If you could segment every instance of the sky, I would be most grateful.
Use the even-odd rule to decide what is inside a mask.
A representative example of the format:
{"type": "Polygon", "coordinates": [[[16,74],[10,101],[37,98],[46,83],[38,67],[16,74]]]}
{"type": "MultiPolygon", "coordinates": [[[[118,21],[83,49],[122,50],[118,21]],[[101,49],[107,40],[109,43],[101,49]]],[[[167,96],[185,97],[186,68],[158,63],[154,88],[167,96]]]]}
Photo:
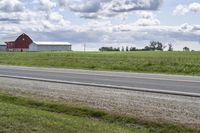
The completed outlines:
{"type": "Polygon", "coordinates": [[[72,43],[72,48],[79,51],[84,50],[84,43],[86,46],[86,50],[90,51],[97,50],[102,46],[113,47],[120,47],[125,46],[141,48],[149,44],[150,41],[160,41],[164,44],[172,43],[175,50],[182,50],[184,46],[188,46],[191,50],[200,50],[200,0],[30,0],[0,0],[0,38],[2,38],[16,34],[25,33],[32,37],[36,41],[64,41],[72,43]]]}

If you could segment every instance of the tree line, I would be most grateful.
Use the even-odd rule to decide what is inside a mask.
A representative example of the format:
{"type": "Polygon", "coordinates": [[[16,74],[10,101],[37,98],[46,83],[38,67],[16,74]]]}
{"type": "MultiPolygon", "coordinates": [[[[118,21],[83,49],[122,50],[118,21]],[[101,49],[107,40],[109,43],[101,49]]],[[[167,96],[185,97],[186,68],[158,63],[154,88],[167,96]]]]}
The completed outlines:
{"type": "MultiPolygon", "coordinates": [[[[168,45],[169,46],[162,44],[164,43],[162,43],[158,41],[151,41],[150,44],[141,49],[139,49],[135,47],[131,47],[125,46],[127,47],[122,46],[120,49],[120,47],[114,48],[116,47],[103,47],[99,48],[99,51],[123,51],[121,52],[128,51],[164,51],[165,48],[168,47],[168,50],[166,51],[173,51],[173,46],[170,42],[168,45]]],[[[187,47],[185,47],[184,46],[183,51],[189,51],[191,50],[187,47]]]]}

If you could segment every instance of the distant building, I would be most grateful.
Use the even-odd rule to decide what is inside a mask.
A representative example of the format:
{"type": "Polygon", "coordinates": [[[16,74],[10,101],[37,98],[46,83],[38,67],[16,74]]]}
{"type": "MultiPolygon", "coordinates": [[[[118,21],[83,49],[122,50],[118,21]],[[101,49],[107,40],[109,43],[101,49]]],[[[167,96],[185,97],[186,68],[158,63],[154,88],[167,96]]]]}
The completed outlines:
{"type": "Polygon", "coordinates": [[[0,51],[6,51],[6,47],[7,47],[6,43],[0,41],[0,51]]]}
{"type": "Polygon", "coordinates": [[[23,33],[23,34],[16,36],[8,37],[3,39],[3,40],[5,43],[0,44],[0,51],[2,48],[2,52],[3,50],[12,51],[44,51],[71,51],[71,44],[67,42],[41,42],[33,41],[27,34],[23,33]]]}
{"type": "Polygon", "coordinates": [[[33,42],[29,47],[29,51],[71,51],[71,47],[70,43],[66,42],[33,42]]]}

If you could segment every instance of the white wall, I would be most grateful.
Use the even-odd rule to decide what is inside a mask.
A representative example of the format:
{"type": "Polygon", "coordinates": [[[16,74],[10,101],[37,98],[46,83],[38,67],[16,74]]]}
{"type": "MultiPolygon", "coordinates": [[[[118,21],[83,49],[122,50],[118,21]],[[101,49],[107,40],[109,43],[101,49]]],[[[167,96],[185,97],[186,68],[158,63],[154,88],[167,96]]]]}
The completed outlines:
{"type": "Polygon", "coordinates": [[[52,44],[46,45],[38,45],[34,43],[32,43],[29,47],[29,51],[71,51],[71,45],[50,45],[52,44]]]}
{"type": "Polygon", "coordinates": [[[38,45],[38,50],[41,51],[71,51],[71,46],[67,45],[66,46],[60,45],[61,46],[57,45],[38,45]]]}
{"type": "Polygon", "coordinates": [[[6,45],[0,45],[0,51],[6,51],[6,45]]]}
{"type": "Polygon", "coordinates": [[[33,43],[29,45],[29,51],[38,51],[38,45],[37,45],[34,43],[33,43]]]}

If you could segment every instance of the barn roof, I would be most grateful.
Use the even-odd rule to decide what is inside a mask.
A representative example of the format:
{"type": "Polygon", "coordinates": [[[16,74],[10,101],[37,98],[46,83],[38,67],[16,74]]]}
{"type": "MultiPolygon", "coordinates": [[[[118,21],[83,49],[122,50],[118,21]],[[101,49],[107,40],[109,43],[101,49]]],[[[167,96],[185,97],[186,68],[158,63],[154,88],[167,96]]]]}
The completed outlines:
{"type": "Polygon", "coordinates": [[[56,46],[65,45],[63,46],[68,45],[72,45],[68,42],[43,42],[39,41],[35,41],[33,42],[37,45],[51,45],[56,46]]]}
{"type": "Polygon", "coordinates": [[[3,37],[2,40],[4,42],[12,42],[16,40],[20,35],[25,34],[23,33],[19,33],[17,34],[13,34],[9,36],[3,37]]]}
{"type": "Polygon", "coordinates": [[[19,34],[14,34],[7,37],[3,37],[2,39],[2,44],[5,44],[3,42],[11,42],[16,41],[17,38],[23,34],[24,34],[30,37],[36,45],[49,45],[54,46],[67,45],[71,45],[71,43],[67,42],[57,42],[51,41],[53,42],[39,41],[34,41],[34,37],[33,39],[32,36],[30,36],[25,33],[17,33],[19,34]]]}

